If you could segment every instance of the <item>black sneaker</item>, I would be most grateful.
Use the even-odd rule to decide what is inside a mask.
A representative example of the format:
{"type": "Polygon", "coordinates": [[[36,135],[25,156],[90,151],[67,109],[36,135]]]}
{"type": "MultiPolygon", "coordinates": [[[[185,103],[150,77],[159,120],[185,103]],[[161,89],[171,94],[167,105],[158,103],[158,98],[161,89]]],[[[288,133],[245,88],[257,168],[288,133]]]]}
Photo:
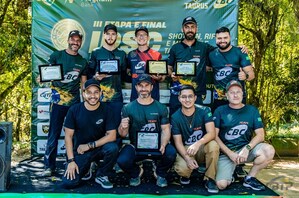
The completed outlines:
{"type": "Polygon", "coordinates": [[[204,185],[205,187],[209,193],[218,193],[219,191],[219,190],[214,180],[210,179],[208,179],[204,181],[204,185]]]}
{"type": "Polygon", "coordinates": [[[107,176],[103,176],[101,177],[97,177],[95,178],[95,182],[101,185],[103,188],[108,189],[113,188],[113,185],[109,180],[107,176]]]}
{"type": "Polygon", "coordinates": [[[180,177],[180,182],[182,185],[186,185],[190,184],[190,179],[186,177],[180,177]]]}
{"type": "Polygon", "coordinates": [[[261,190],[265,190],[265,187],[254,177],[252,177],[248,179],[244,178],[244,181],[243,186],[250,188],[254,190],[261,191],[261,190]]]}
{"type": "Polygon", "coordinates": [[[247,172],[243,169],[244,165],[237,165],[235,169],[235,171],[234,171],[237,176],[237,177],[241,178],[245,178],[243,177],[247,176],[247,172]]]}

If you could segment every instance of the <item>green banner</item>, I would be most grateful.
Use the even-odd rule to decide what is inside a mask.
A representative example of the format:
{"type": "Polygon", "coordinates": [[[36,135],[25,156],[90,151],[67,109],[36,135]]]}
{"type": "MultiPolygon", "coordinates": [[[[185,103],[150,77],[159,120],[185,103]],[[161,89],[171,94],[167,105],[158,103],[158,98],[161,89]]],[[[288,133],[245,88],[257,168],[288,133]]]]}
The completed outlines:
{"type": "MultiPolygon", "coordinates": [[[[61,50],[67,48],[67,36],[70,31],[76,29],[80,30],[84,36],[82,46],[79,52],[82,56],[88,60],[91,52],[94,48],[102,45],[103,41],[103,29],[106,24],[113,23],[118,27],[118,38],[117,43],[121,49],[127,53],[137,47],[134,37],[134,32],[135,28],[141,25],[147,26],[150,32],[150,47],[162,53],[163,59],[167,59],[168,53],[172,45],[184,38],[181,28],[182,20],[187,16],[192,16],[198,21],[198,31],[197,38],[202,41],[215,45],[215,30],[223,25],[231,29],[232,44],[237,44],[238,10],[238,0],[165,0],[161,1],[157,0],[32,0],[32,13],[33,17],[32,26],[32,113],[32,155],[44,154],[45,150],[47,135],[49,128],[49,103],[51,95],[51,91],[49,87],[49,83],[38,83],[37,79],[39,75],[38,65],[46,64],[51,53],[56,50],[61,50]]],[[[212,100],[212,80],[210,76],[207,86],[208,90],[205,104],[209,105],[212,100]]],[[[166,85],[161,91],[161,102],[167,103],[169,95],[166,85]]],[[[58,153],[65,153],[64,141],[61,139],[58,146],[58,153]]]]}

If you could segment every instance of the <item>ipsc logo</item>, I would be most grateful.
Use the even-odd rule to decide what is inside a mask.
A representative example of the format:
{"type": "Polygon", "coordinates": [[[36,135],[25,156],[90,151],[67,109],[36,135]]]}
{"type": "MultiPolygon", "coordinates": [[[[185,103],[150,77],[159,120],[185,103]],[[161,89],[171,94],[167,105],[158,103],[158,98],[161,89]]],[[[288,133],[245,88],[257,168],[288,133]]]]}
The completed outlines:
{"type": "Polygon", "coordinates": [[[217,9],[218,9],[222,8],[226,6],[234,0],[216,0],[214,4],[214,8],[217,9]]]}
{"type": "Polygon", "coordinates": [[[140,61],[135,67],[135,69],[139,69],[144,68],[146,64],[145,61],[140,61]]]}
{"type": "Polygon", "coordinates": [[[233,140],[238,138],[242,135],[247,131],[248,127],[247,125],[240,125],[236,126],[230,129],[225,135],[225,139],[228,140],[233,140]]]}
{"type": "Polygon", "coordinates": [[[67,43],[69,32],[73,30],[78,30],[83,34],[82,47],[84,43],[85,32],[83,28],[80,23],[75,20],[71,19],[64,19],[62,20],[61,20],[55,24],[51,32],[51,38],[52,42],[57,50],[62,50],[67,48],[68,46],[68,41],[67,43]]]}
{"type": "Polygon", "coordinates": [[[216,81],[219,81],[225,78],[230,75],[233,69],[230,67],[227,67],[223,68],[216,73],[215,76],[216,81]]]}

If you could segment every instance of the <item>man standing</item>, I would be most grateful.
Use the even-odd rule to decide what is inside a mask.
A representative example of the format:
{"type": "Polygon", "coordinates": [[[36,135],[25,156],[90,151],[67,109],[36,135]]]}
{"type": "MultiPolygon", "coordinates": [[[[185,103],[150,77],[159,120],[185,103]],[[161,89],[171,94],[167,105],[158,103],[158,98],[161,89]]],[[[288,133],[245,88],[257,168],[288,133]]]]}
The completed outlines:
{"type": "Polygon", "coordinates": [[[204,180],[205,186],[210,193],[218,193],[218,189],[215,182],[216,172],[219,153],[219,147],[215,140],[215,128],[212,114],[209,107],[195,105],[196,97],[194,88],[189,85],[183,85],[179,94],[179,100],[182,105],[183,106],[172,115],[171,122],[172,127],[171,130],[176,148],[178,153],[174,167],[175,171],[181,176],[180,180],[181,184],[190,184],[190,177],[193,170],[199,168],[198,163],[202,162],[206,162],[206,170],[204,180]]]}
{"type": "Polygon", "coordinates": [[[182,84],[186,84],[191,85],[195,88],[195,93],[197,97],[196,104],[202,104],[202,99],[206,94],[206,68],[208,56],[208,53],[214,49],[215,47],[203,42],[201,42],[196,39],[197,27],[197,23],[194,18],[189,16],[184,19],[182,25],[182,31],[186,37],[182,41],[172,46],[169,53],[168,62],[168,73],[172,78],[171,91],[170,89],[171,94],[169,103],[170,111],[171,116],[181,105],[178,99],[179,90],[182,84]],[[194,77],[190,76],[184,76],[180,77],[175,75],[174,71],[175,65],[177,61],[196,61],[196,73],[194,77]]]}
{"type": "MultiPolygon", "coordinates": [[[[255,75],[249,57],[247,53],[242,53],[241,49],[237,47],[231,45],[231,40],[230,33],[229,29],[225,27],[222,27],[216,30],[216,45],[219,47],[213,51],[209,55],[210,65],[213,69],[214,77],[214,88],[215,86],[214,95],[214,99],[212,111],[213,111],[219,106],[223,105],[228,104],[228,102],[225,96],[225,87],[229,81],[234,80],[239,80],[244,88],[245,84],[244,81],[250,81],[254,79],[255,75]]],[[[243,98],[243,102],[245,104],[246,94],[244,94],[243,98]]],[[[242,91],[245,93],[245,89],[242,91]]]]}
{"type": "Polygon", "coordinates": [[[43,176],[51,176],[56,168],[56,161],[58,140],[60,136],[64,120],[65,117],[70,106],[76,103],[80,102],[80,80],[82,84],[87,80],[86,72],[87,62],[78,52],[80,48],[82,43],[82,39],[83,35],[77,30],[74,30],[69,33],[68,40],[68,47],[66,50],[58,51],[53,52],[50,56],[49,63],[52,64],[63,64],[64,80],[57,82],[52,82],[51,86],[52,92],[50,108],[50,125],[47,143],[46,150],[44,157],[45,169],[43,176]]]}
{"type": "Polygon", "coordinates": [[[94,79],[90,79],[85,82],[83,96],[85,100],[84,102],[75,105],[70,108],[67,114],[64,125],[65,129],[65,142],[67,154],[67,166],[62,180],[65,188],[73,188],[80,184],[81,179],[90,169],[91,162],[103,159],[103,163],[99,163],[99,167],[97,171],[95,181],[104,188],[112,188],[113,184],[109,181],[108,176],[117,160],[118,152],[118,147],[115,142],[116,138],[116,126],[115,120],[110,108],[105,103],[100,103],[101,91],[99,82],[94,79]]]}
{"type": "MultiPolygon", "coordinates": [[[[160,187],[166,187],[167,185],[166,175],[168,170],[172,167],[176,157],[176,149],[169,143],[170,137],[170,126],[168,116],[168,112],[166,106],[155,100],[151,96],[151,92],[153,88],[152,80],[150,76],[146,74],[141,74],[138,78],[137,84],[135,86],[138,94],[138,98],[132,102],[124,106],[122,112],[122,120],[118,130],[121,137],[125,137],[128,135],[131,143],[126,145],[121,149],[117,162],[122,170],[130,175],[130,186],[138,186],[141,182],[141,177],[144,170],[135,163],[139,161],[150,158],[156,161],[157,165],[154,174],[157,179],[156,184],[160,187]],[[147,133],[155,132],[161,135],[161,143],[157,149],[158,156],[150,156],[136,155],[137,135],[138,132],[147,133]]],[[[152,145],[155,141],[149,143],[152,145]]]]}
{"type": "Polygon", "coordinates": [[[229,104],[218,107],[215,111],[214,116],[214,120],[216,128],[216,140],[220,147],[221,153],[219,157],[217,174],[216,177],[216,182],[219,189],[224,190],[232,181],[232,175],[237,164],[248,162],[253,162],[253,165],[248,174],[244,179],[243,185],[254,190],[264,190],[265,188],[255,177],[258,172],[269,164],[274,157],[275,151],[271,145],[264,143],[264,133],[263,124],[257,108],[250,105],[246,105],[242,103],[243,95],[243,88],[240,82],[233,80],[226,85],[226,94],[229,104]]]}
{"type": "Polygon", "coordinates": [[[88,73],[88,77],[90,78],[94,76],[96,79],[100,81],[101,87],[103,94],[100,100],[105,103],[110,107],[113,112],[115,116],[115,120],[119,125],[121,118],[121,110],[123,106],[122,85],[122,78],[124,77],[126,68],[126,55],[124,51],[118,49],[115,44],[117,40],[117,28],[114,24],[109,24],[104,27],[104,43],[102,47],[94,49],[91,54],[89,62],[88,73]],[[110,60],[112,59],[119,59],[119,70],[120,68],[119,74],[107,75],[109,74],[98,74],[98,60],[110,60]]]}
{"type": "MultiPolygon", "coordinates": [[[[130,52],[129,51],[128,58],[128,73],[131,73],[132,81],[132,85],[130,101],[132,101],[138,98],[138,95],[135,86],[138,79],[138,76],[145,73],[148,59],[149,60],[161,60],[162,56],[159,52],[152,49],[148,46],[148,43],[150,39],[148,30],[145,26],[141,26],[135,29],[135,39],[137,43],[138,47],[138,48],[130,52]]],[[[153,81],[153,85],[152,98],[159,101],[160,96],[159,89],[159,82],[161,82],[165,79],[165,75],[151,75],[152,81],[153,81]]]]}

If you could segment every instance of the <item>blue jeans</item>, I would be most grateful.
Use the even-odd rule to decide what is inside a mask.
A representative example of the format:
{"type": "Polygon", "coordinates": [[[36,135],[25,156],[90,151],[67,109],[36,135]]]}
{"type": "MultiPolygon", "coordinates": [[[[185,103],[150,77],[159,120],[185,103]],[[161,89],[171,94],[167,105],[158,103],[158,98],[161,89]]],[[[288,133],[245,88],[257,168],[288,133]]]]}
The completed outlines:
{"type": "Polygon", "coordinates": [[[156,174],[161,177],[166,177],[168,171],[173,165],[175,161],[176,157],[176,150],[171,144],[167,144],[165,151],[163,155],[158,157],[138,156],[136,156],[135,148],[132,144],[127,144],[121,149],[117,162],[120,168],[125,172],[129,174],[131,178],[137,178],[140,172],[139,166],[135,162],[141,161],[145,159],[153,159],[156,163],[157,167],[156,170],[156,174]]]}
{"type": "MultiPolygon", "coordinates": [[[[181,106],[181,104],[178,98],[178,95],[171,94],[170,96],[169,107],[169,116],[171,119],[171,115],[177,111],[181,106]]],[[[197,95],[197,100],[196,98],[195,104],[203,105],[202,96],[203,95],[197,95]]]]}
{"type": "MultiPolygon", "coordinates": [[[[103,159],[103,163],[98,163],[99,167],[96,173],[96,177],[106,176],[110,176],[114,165],[116,162],[118,154],[118,147],[116,143],[114,142],[109,142],[100,147],[82,154],[75,153],[75,161],[79,169],[79,174],[75,172],[75,179],[71,180],[66,178],[63,173],[63,175],[62,180],[64,189],[65,188],[73,188],[79,185],[81,181],[81,179],[89,170],[91,163],[91,162],[96,161],[96,162],[102,159],[103,159]]],[[[68,165],[68,163],[65,168],[66,171],[68,165]]]]}
{"type": "Polygon", "coordinates": [[[58,140],[60,136],[64,121],[64,120],[69,108],[69,106],[58,105],[53,103],[51,103],[50,110],[50,116],[49,131],[47,141],[46,152],[45,150],[44,160],[45,168],[49,168],[53,170],[56,168],[56,164],[57,150],[58,140]]]}

